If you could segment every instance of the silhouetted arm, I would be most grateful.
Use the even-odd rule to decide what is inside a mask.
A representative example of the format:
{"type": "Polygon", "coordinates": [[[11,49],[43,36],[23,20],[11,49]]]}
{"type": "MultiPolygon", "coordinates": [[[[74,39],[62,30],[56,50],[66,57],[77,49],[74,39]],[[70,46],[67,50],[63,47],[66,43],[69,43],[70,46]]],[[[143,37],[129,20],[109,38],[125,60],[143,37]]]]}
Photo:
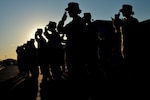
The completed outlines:
{"type": "Polygon", "coordinates": [[[48,37],[50,34],[49,35],[48,30],[45,26],[44,36],[48,39],[48,37]]]}
{"type": "Polygon", "coordinates": [[[59,22],[57,28],[58,31],[62,33],[64,33],[64,23],[67,18],[67,13],[65,12],[62,18],[59,22]]]}
{"type": "Polygon", "coordinates": [[[37,34],[35,32],[35,39],[38,43],[38,41],[39,40],[37,34]]]}
{"type": "Polygon", "coordinates": [[[121,20],[119,17],[120,15],[120,13],[116,14],[115,14],[114,18],[112,18],[112,23],[115,30],[115,33],[120,33],[121,30],[120,29],[122,21],[121,20]]]}

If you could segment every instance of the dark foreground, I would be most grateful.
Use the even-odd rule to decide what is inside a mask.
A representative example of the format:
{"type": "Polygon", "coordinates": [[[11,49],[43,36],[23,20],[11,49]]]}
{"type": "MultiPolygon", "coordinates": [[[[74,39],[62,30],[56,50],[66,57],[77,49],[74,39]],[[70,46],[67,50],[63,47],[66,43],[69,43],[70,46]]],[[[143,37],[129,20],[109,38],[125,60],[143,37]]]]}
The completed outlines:
{"type": "MultiPolygon", "coordinates": [[[[0,100],[98,100],[110,98],[119,98],[119,95],[123,95],[124,98],[128,97],[133,92],[132,88],[129,89],[128,85],[132,86],[132,85],[128,79],[127,75],[121,70],[115,67],[111,69],[110,77],[105,76],[102,70],[101,73],[101,79],[97,80],[87,81],[74,81],[70,81],[64,78],[64,80],[58,81],[51,80],[43,83],[42,80],[42,75],[40,74],[37,80],[35,79],[23,77],[18,75],[18,71],[17,66],[8,66],[7,68],[0,71],[0,100]],[[127,93],[122,93],[122,91],[127,91],[125,90],[129,91],[127,93]],[[120,85],[124,84],[123,85],[123,86],[120,85]]],[[[64,73],[64,77],[67,77],[66,73],[64,73]]],[[[135,85],[134,83],[133,86],[135,85]]]]}

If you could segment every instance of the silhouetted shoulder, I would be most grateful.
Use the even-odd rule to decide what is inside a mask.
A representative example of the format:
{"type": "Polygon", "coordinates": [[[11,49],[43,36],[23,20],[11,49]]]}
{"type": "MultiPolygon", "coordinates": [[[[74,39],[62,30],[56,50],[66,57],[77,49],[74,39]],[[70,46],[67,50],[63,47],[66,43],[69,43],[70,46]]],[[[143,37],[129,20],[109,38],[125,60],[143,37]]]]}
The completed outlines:
{"type": "Polygon", "coordinates": [[[132,20],[135,22],[139,23],[139,20],[137,18],[133,17],[132,16],[132,20]]]}

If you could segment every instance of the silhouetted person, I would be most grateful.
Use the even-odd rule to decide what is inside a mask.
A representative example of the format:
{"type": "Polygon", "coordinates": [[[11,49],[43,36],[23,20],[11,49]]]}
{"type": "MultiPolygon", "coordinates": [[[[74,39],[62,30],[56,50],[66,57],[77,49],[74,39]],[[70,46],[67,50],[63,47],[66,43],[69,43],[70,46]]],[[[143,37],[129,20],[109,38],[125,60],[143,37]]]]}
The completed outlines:
{"type": "Polygon", "coordinates": [[[17,75],[23,76],[25,74],[24,69],[24,62],[23,64],[24,61],[24,57],[23,59],[24,55],[23,57],[24,48],[22,44],[21,46],[17,46],[16,50],[17,56],[17,65],[19,70],[19,74],[17,75]]]}
{"type": "Polygon", "coordinates": [[[38,49],[37,53],[38,65],[40,66],[41,74],[43,74],[43,80],[42,78],[43,82],[49,80],[50,78],[49,66],[47,64],[46,51],[46,47],[47,43],[46,45],[46,40],[43,36],[43,29],[37,29],[36,33],[35,34],[35,39],[37,42],[38,46],[37,51],[38,49]]]}
{"type": "Polygon", "coordinates": [[[22,54],[23,62],[23,69],[25,74],[24,75],[27,79],[29,76],[29,72],[28,59],[28,43],[27,42],[23,44],[23,50],[22,54]]]}
{"type": "Polygon", "coordinates": [[[123,34],[123,54],[125,62],[126,67],[128,72],[129,72],[130,79],[136,79],[138,77],[139,71],[138,73],[139,69],[138,67],[139,61],[139,56],[140,52],[138,52],[139,48],[140,48],[139,45],[140,43],[139,22],[137,18],[133,17],[134,13],[132,10],[132,6],[127,4],[123,4],[125,5],[122,5],[122,9],[120,9],[120,11],[124,17],[125,18],[121,20],[119,17],[119,14],[117,17],[117,14],[115,19],[114,17],[114,24],[116,28],[117,31],[123,34]],[[119,29],[122,28],[121,30],[119,29]]]}
{"type": "Polygon", "coordinates": [[[58,33],[56,29],[56,24],[57,26],[56,22],[50,21],[48,25],[47,24],[48,28],[45,27],[45,31],[44,34],[48,40],[47,45],[47,51],[48,57],[47,57],[49,60],[49,64],[51,69],[52,75],[55,81],[56,80],[61,80],[62,74],[61,67],[63,63],[64,65],[64,60],[63,56],[64,54],[63,47],[62,47],[60,34],[58,33]],[[49,33],[50,32],[52,33],[49,33]]]}
{"type": "Polygon", "coordinates": [[[120,13],[120,11],[117,15],[116,13],[114,17],[115,17],[115,20],[119,20],[118,21],[115,21],[114,23],[114,18],[113,17],[112,20],[113,30],[114,28],[113,32],[112,37],[112,42],[113,56],[112,54],[113,58],[113,62],[115,63],[120,62],[118,63],[122,63],[123,58],[122,51],[122,37],[121,28],[119,24],[121,20],[122,19],[119,19],[120,13]]]}
{"type": "Polygon", "coordinates": [[[98,74],[100,73],[98,67],[98,52],[97,54],[98,50],[98,34],[96,25],[92,22],[91,13],[87,12],[88,13],[84,13],[83,19],[85,26],[84,32],[85,32],[84,40],[85,44],[84,46],[85,46],[84,52],[85,54],[85,62],[87,66],[88,70],[89,76],[92,80],[99,80],[100,78],[100,76],[98,74]]]}
{"type": "Polygon", "coordinates": [[[34,39],[30,39],[27,43],[27,55],[26,55],[28,59],[26,60],[28,60],[27,62],[27,66],[29,69],[30,74],[31,72],[31,78],[36,79],[38,78],[39,72],[38,66],[37,63],[37,52],[36,48],[34,44],[35,40],[34,39]]]}
{"type": "Polygon", "coordinates": [[[62,33],[66,34],[67,38],[66,47],[66,59],[68,71],[70,78],[70,79],[77,80],[84,80],[86,76],[87,72],[87,70],[85,66],[84,59],[85,59],[84,56],[84,24],[83,19],[78,15],[82,12],[81,11],[79,8],[79,4],[74,2],[70,2],[69,4],[68,2],[68,7],[64,10],[68,11],[66,12],[64,14],[61,20],[58,25],[58,31],[62,32],[62,33]],[[68,12],[69,16],[73,19],[68,24],[64,26],[64,23],[67,18],[67,12],[68,12]]]}

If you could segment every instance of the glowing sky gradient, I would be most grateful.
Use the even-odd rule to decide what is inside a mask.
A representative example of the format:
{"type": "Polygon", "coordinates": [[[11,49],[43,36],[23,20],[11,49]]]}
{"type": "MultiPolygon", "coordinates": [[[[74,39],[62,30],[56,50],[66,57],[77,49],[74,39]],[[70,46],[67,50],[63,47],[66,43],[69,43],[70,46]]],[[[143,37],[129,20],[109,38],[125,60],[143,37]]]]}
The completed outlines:
{"type": "Polygon", "coordinates": [[[142,21],[150,18],[150,12],[149,14],[150,8],[150,0],[0,0],[0,60],[2,60],[6,58],[12,58],[16,59],[16,55],[17,56],[15,51],[17,46],[22,44],[29,40],[29,39],[34,37],[34,32],[35,32],[37,28],[43,28],[47,25],[49,21],[54,21],[58,22],[61,18],[68,3],[72,1],[80,3],[79,4],[80,8],[82,11],[81,15],[82,17],[84,12],[91,12],[92,16],[92,19],[97,20],[111,20],[111,16],[112,18],[116,12],[117,14],[120,8],[121,10],[122,4],[130,4],[133,6],[133,10],[135,13],[135,17],[139,19],[139,21],[142,21]]]}

